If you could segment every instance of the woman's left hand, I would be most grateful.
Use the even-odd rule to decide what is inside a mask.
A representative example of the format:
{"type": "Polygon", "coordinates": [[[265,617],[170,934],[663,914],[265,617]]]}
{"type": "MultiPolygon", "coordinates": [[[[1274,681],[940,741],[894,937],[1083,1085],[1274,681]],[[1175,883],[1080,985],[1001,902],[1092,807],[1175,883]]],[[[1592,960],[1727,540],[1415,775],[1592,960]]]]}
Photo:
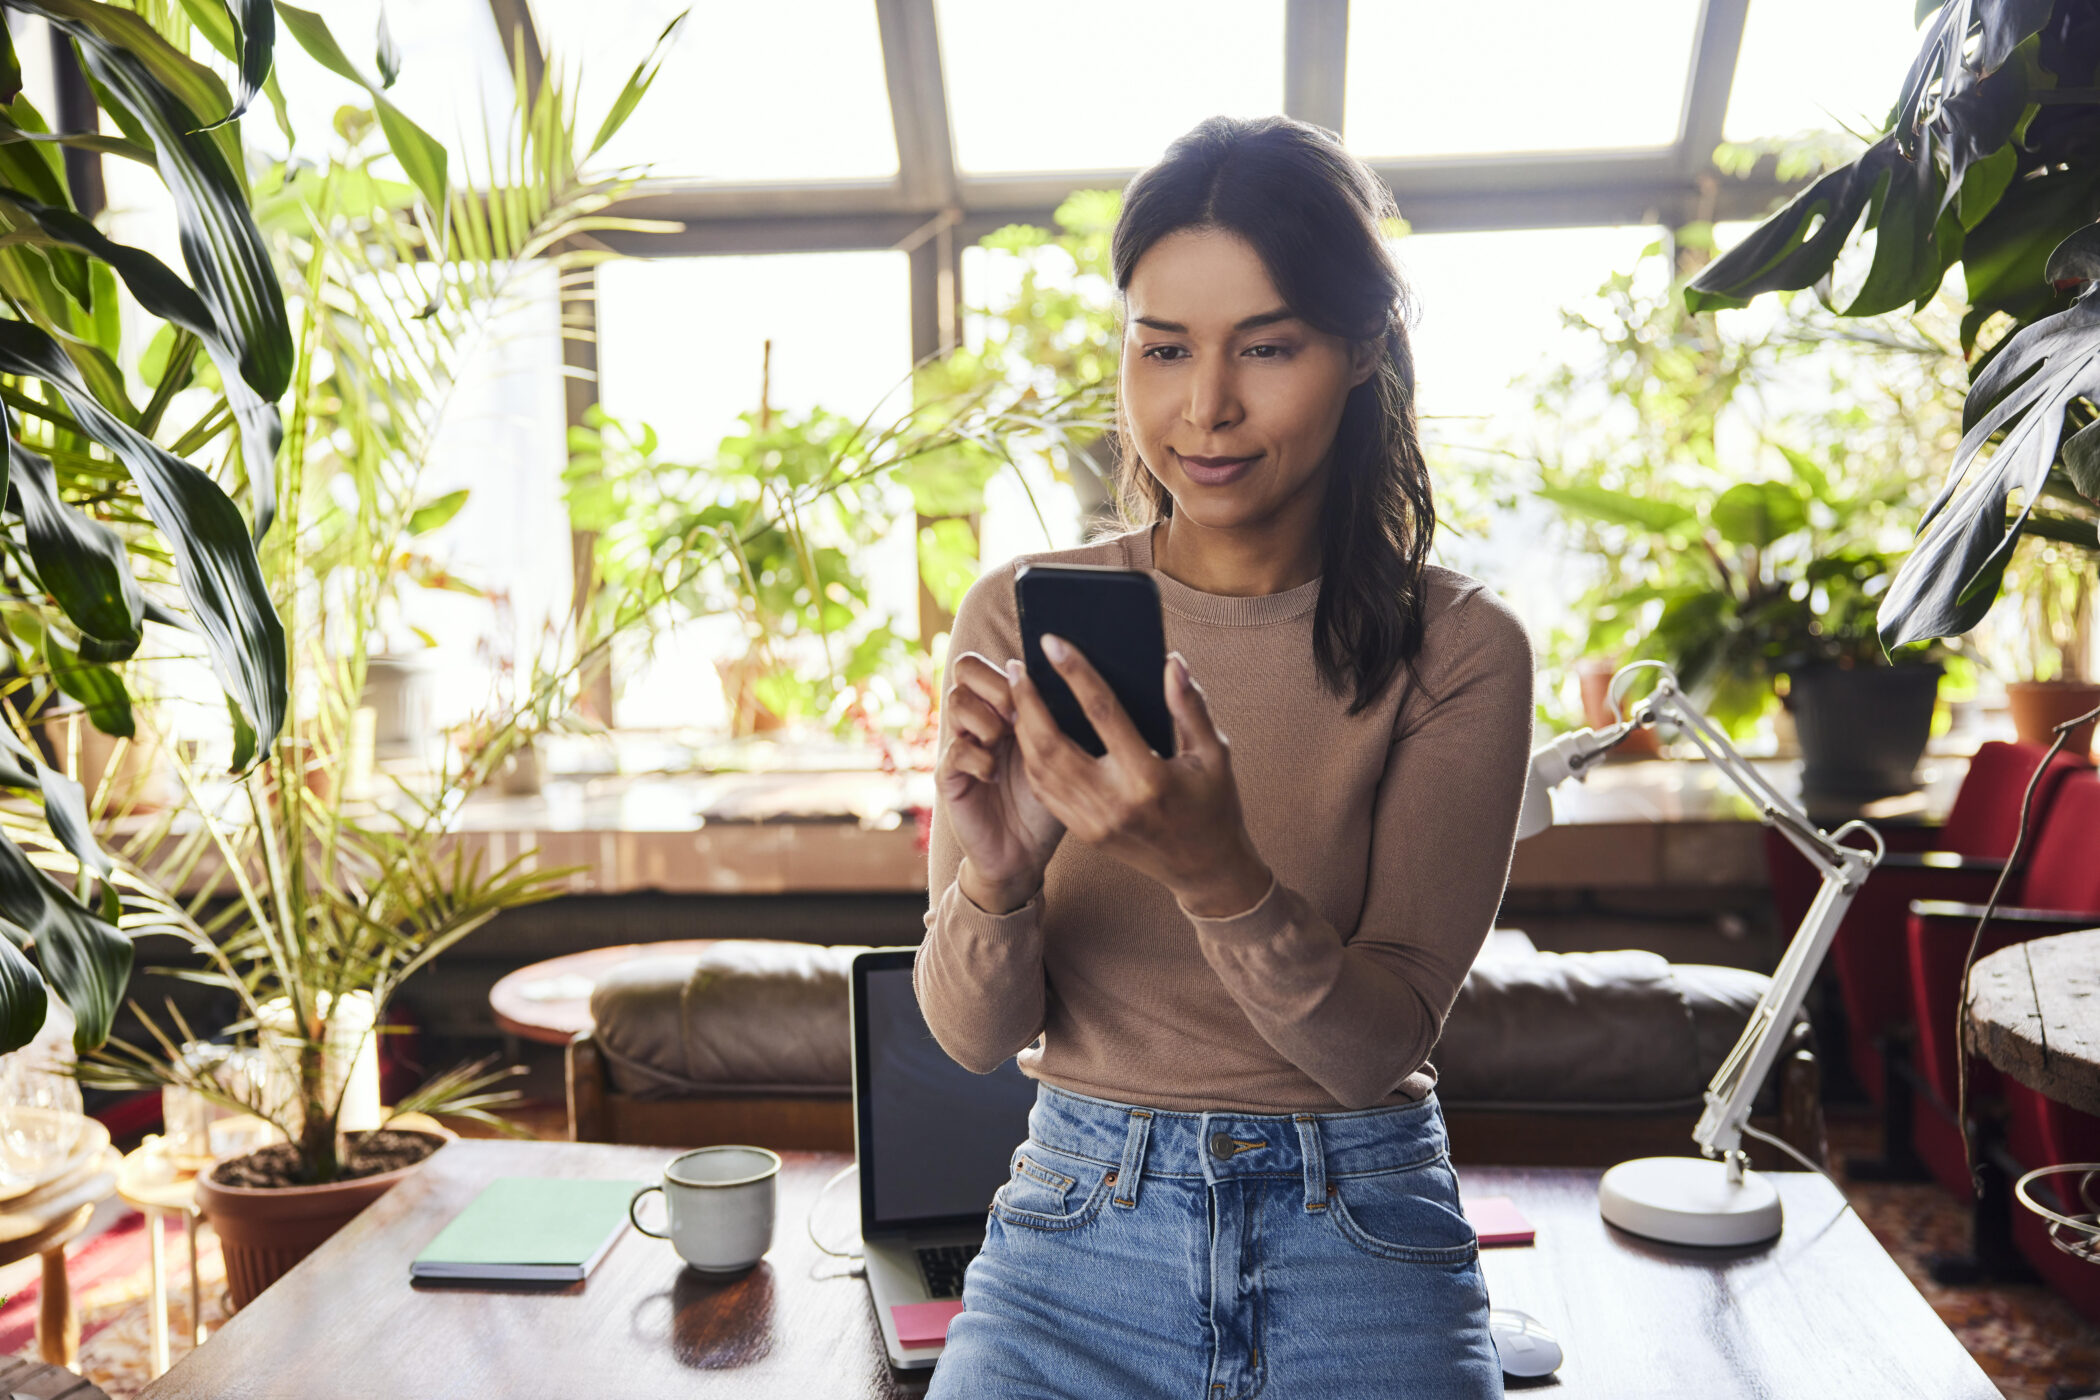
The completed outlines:
{"type": "Polygon", "coordinates": [[[1255,907],[1268,892],[1272,877],[1246,832],[1226,739],[1213,724],[1205,700],[1178,652],[1168,656],[1163,684],[1176,732],[1176,756],[1162,759],[1145,742],[1112,691],[1078,649],[1056,637],[1044,637],[1044,654],[1070,687],[1107,750],[1096,759],[1065,735],[1019,661],[1009,662],[1008,673],[1015,706],[1015,732],[1030,786],[1043,806],[1076,836],[1166,886],[1188,913],[1202,917],[1229,917],[1255,907]]]}

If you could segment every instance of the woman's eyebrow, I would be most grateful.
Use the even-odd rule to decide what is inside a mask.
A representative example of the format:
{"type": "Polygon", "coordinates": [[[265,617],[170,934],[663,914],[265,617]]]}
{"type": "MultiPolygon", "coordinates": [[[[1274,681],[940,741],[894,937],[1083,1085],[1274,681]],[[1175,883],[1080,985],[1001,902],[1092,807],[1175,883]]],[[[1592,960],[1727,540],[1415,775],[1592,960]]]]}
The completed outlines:
{"type": "MultiPolygon", "coordinates": [[[[1233,331],[1244,331],[1288,320],[1297,319],[1296,314],[1286,308],[1281,308],[1244,318],[1233,325],[1233,331]]],[[[1186,334],[1188,329],[1185,325],[1149,316],[1138,316],[1135,323],[1171,333],[1186,334]]]]}

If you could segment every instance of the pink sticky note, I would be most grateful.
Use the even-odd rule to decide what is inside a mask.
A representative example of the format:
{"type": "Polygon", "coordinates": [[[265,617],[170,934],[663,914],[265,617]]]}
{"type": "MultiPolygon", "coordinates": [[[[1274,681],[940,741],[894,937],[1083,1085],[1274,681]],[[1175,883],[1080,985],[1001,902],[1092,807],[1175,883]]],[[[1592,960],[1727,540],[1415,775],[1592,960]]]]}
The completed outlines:
{"type": "Polygon", "coordinates": [[[964,1310],[961,1300],[937,1300],[907,1305],[893,1305],[891,1309],[900,1344],[906,1346],[923,1346],[943,1342],[950,1320],[964,1310]]]}
{"type": "Polygon", "coordinates": [[[1481,1246],[1532,1244],[1535,1240],[1534,1228],[1507,1195],[1462,1200],[1465,1215],[1476,1231],[1481,1246]]]}

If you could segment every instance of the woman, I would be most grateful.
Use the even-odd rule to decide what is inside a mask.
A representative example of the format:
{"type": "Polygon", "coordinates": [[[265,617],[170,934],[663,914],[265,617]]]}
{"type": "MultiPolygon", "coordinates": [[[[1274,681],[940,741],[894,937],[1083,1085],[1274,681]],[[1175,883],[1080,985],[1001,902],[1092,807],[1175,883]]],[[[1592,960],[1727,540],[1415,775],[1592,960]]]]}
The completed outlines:
{"type": "Polygon", "coordinates": [[[1474,1233],[1462,1215],[1428,1053],[1492,922],[1506,880],[1531,736],[1531,647],[1511,611],[1473,580],[1427,563],[1434,512],[1415,419],[1406,291],[1384,242],[1390,193],[1326,131],[1291,120],[1211,118],[1130,183],[1111,249],[1122,318],[1120,496],[1137,530],[1035,559],[1151,569],[1162,595],[1176,756],[1156,757],[1077,650],[1044,641],[1110,750],[1097,760],[1062,735],[1021,668],[1011,564],[988,571],[962,601],[953,630],[930,858],[932,901],[914,978],[929,1028],[954,1060],[983,1073],[1012,1056],[1040,1083],[1029,1131],[996,1198],[929,1394],[940,1396],[1477,1397],[1502,1393],[1474,1233]]]}

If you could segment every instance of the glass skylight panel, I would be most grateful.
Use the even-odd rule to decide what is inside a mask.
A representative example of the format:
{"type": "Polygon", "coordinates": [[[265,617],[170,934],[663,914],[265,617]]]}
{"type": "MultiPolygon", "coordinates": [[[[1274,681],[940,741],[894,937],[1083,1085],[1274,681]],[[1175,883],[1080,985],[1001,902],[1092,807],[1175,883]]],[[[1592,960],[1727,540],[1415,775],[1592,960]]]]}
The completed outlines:
{"type": "Polygon", "coordinates": [[[899,168],[875,8],[871,0],[774,0],[743,4],[691,4],[688,0],[534,0],[533,13],[552,62],[581,66],[580,104],[591,130],[666,25],[683,9],[691,9],[651,89],[600,158],[614,164],[649,163],[651,177],[756,182],[891,177],[899,168]]]}
{"type": "Polygon", "coordinates": [[[1724,130],[1725,139],[1738,142],[1815,130],[1877,133],[1895,99],[1919,44],[1911,5],[1903,0],[1756,0],[1749,7],[1724,130]]]}
{"type": "Polygon", "coordinates": [[[1169,143],[1207,116],[1254,117],[1280,112],[1283,98],[1284,0],[1203,0],[1203,4],[1073,0],[1048,8],[1005,0],[937,0],[936,10],[957,164],[970,173],[1132,169],[1157,161],[1169,143]]]}
{"type": "Polygon", "coordinates": [[[1344,133],[1351,150],[1365,158],[1655,147],[1676,141],[1700,7],[1699,0],[1504,0],[1496,5],[1433,3],[1429,0],[1361,0],[1350,5],[1344,133]]]}

